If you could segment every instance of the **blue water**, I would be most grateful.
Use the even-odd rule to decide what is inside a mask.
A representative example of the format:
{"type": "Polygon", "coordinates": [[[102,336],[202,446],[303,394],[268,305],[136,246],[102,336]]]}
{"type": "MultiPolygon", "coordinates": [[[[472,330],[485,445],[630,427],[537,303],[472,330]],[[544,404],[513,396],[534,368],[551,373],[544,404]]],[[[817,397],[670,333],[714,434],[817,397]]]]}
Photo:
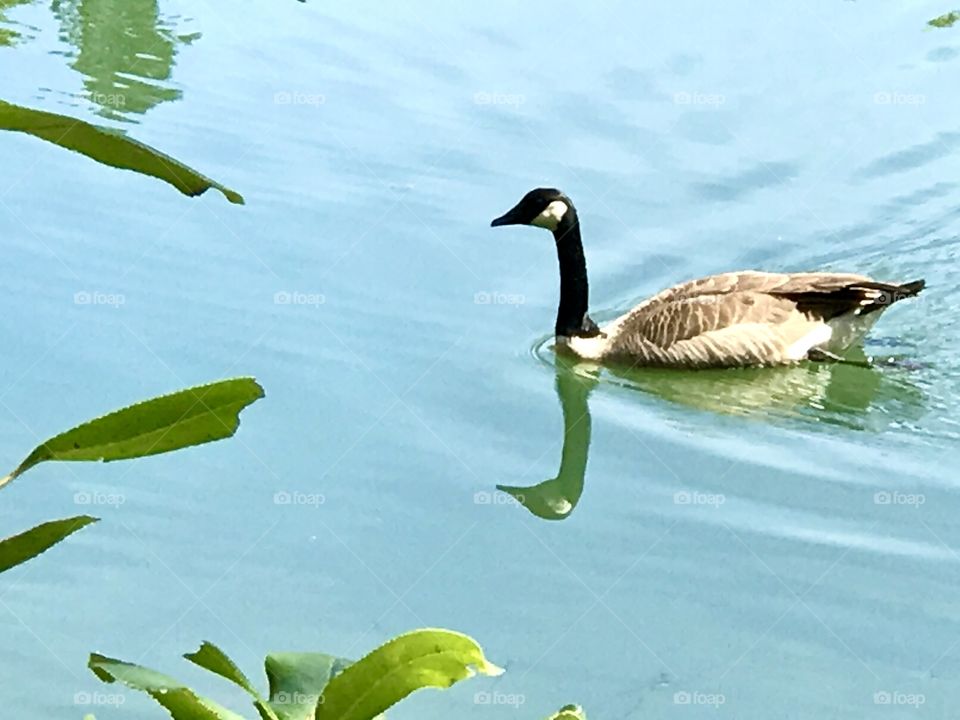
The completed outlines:
{"type": "Polygon", "coordinates": [[[1,99],[118,127],[245,194],[246,207],[231,206],[214,191],[192,200],[156,180],[102,166],[26,135],[1,134],[0,223],[6,272],[0,293],[0,454],[11,468],[38,442],[82,420],[146,397],[222,377],[254,374],[268,391],[229,441],[124,464],[43,464],[4,490],[1,536],[49,519],[89,512],[104,518],[39,559],[4,575],[0,587],[1,699],[30,717],[163,717],[148,698],[99,683],[84,667],[90,650],[156,667],[243,711],[245,700],[178,657],[208,639],[223,647],[254,678],[269,650],[321,650],[355,658],[399,632],[422,626],[450,627],[472,634],[507,674],[415,696],[391,712],[392,717],[544,717],[566,702],[579,702],[596,718],[951,718],[960,698],[958,415],[960,364],[954,351],[960,188],[957,183],[960,29],[926,29],[925,21],[950,9],[932,1],[883,6],[828,0],[760,10],[753,3],[604,4],[488,2],[477,6],[251,2],[227,9],[214,3],[88,0],[15,5],[2,24],[21,36],[0,54],[1,99]],[[583,224],[595,317],[605,319],[669,284],[720,271],[836,269],[902,280],[926,277],[929,290],[885,314],[865,352],[895,361],[872,370],[847,367],[711,374],[620,373],[556,366],[547,342],[557,296],[556,262],[548,235],[529,229],[489,230],[489,221],[538,184],[561,187],[576,201],[583,224]],[[518,503],[494,486],[529,487],[560,477],[518,503]]]}

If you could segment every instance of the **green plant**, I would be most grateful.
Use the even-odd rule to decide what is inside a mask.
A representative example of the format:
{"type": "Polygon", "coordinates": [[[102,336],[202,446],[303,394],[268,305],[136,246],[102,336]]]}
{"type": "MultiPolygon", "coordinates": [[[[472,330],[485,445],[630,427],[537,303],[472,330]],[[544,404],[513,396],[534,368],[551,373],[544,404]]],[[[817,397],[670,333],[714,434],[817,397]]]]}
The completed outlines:
{"type": "Polygon", "coordinates": [[[244,204],[244,199],[240,194],[214,181],[175,159],[145,144],[126,136],[120,131],[91,124],[73,117],[28,108],[0,101],[0,129],[25,133],[86,156],[103,164],[155,177],[172,185],[187,196],[197,196],[211,188],[219,190],[232,204],[244,204]]]}
{"type": "Polygon", "coordinates": [[[92,523],[97,522],[98,518],[82,515],[74,517],[46,522],[19,534],[0,540],[0,573],[24,562],[42,553],[71,534],[92,523]]]}
{"type": "MultiPolygon", "coordinates": [[[[237,432],[240,411],[265,395],[262,388],[253,378],[240,377],[189,388],[129,406],[75,427],[40,444],[7,476],[0,479],[0,489],[31,468],[44,461],[111,461],[148,456],[227,438],[237,432]]],[[[98,519],[82,515],[44,523],[22,533],[0,540],[0,573],[40,554],[76,531],[98,519]]]]}
{"type": "MultiPolygon", "coordinates": [[[[227,655],[211,643],[203,643],[196,652],[183,655],[187,660],[232,682],[249,694],[261,720],[371,720],[416,690],[427,687],[446,688],[477,673],[494,677],[504,671],[487,660],[477,642],[464,634],[442,629],[421,629],[397,636],[356,662],[321,653],[273,653],[264,659],[269,693],[262,695],[227,655]]],[[[168,711],[174,720],[243,720],[242,716],[200,695],[172,678],[147,668],[92,653],[88,666],[102,680],[109,683],[117,682],[147,693],[168,711]]]]}
{"type": "Polygon", "coordinates": [[[571,704],[563,707],[556,713],[548,718],[548,720],[586,720],[586,715],[581,706],[571,704]]]}

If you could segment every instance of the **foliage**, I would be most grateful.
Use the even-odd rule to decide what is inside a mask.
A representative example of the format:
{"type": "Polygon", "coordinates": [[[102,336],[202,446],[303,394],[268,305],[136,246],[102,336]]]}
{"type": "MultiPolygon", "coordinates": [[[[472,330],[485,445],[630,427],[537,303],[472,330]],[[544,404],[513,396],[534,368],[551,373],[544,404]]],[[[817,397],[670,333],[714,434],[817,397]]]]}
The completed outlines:
{"type": "Polygon", "coordinates": [[[20,106],[0,101],[0,129],[25,133],[86,156],[103,164],[155,177],[172,185],[187,196],[197,196],[212,188],[219,190],[231,203],[244,204],[243,197],[238,193],[212,180],[173,158],[116,130],[91,124],[76,118],[20,106]]]}
{"type": "MultiPolygon", "coordinates": [[[[205,642],[196,652],[185,655],[186,659],[232,682],[250,695],[261,720],[372,720],[416,690],[427,687],[446,688],[477,673],[494,677],[504,671],[487,660],[477,642],[464,634],[442,629],[420,629],[394,638],[355,663],[321,653],[276,653],[266,657],[265,668],[269,683],[269,699],[260,694],[237,666],[215,645],[205,642]]],[[[150,669],[97,654],[91,654],[88,667],[102,680],[109,683],[117,682],[147,693],[168,710],[173,720],[242,720],[241,716],[190,689],[172,678],[150,669]]]]}
{"type": "Polygon", "coordinates": [[[42,553],[71,534],[94,522],[98,519],[83,515],[75,517],[46,522],[22,533],[0,540],[0,573],[1,573],[42,553]]]}
{"type": "MultiPolygon", "coordinates": [[[[239,412],[264,395],[262,387],[252,378],[234,378],[191,388],[135,404],[80,425],[42,443],[8,476],[0,479],[0,488],[39,463],[50,460],[77,461],[83,460],[108,461],[148,456],[231,437],[239,426],[239,412]]],[[[72,533],[97,520],[87,515],[44,523],[22,533],[0,540],[0,573],[40,554],[72,533]]]]}
{"type": "Polygon", "coordinates": [[[247,406],[264,396],[263,388],[252,377],[229,379],[186,389],[129,406],[75,427],[42,443],[8,476],[0,480],[0,488],[34,466],[46,460],[76,461],[110,461],[140,457],[167,452],[232,436],[239,425],[239,413],[247,406]]]}
{"type": "Polygon", "coordinates": [[[586,720],[586,715],[580,706],[571,704],[563,707],[558,712],[551,716],[548,720],[586,720]]]}

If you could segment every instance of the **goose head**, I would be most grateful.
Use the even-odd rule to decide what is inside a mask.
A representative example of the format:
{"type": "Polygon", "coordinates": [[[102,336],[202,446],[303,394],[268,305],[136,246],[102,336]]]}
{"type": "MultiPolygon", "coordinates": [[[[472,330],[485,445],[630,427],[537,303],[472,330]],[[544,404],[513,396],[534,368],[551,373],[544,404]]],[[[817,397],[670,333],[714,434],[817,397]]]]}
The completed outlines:
{"type": "Polygon", "coordinates": [[[559,190],[551,188],[537,188],[527,193],[513,208],[491,222],[492,227],[511,225],[529,225],[550,230],[555,238],[560,272],[560,299],[555,326],[555,335],[561,345],[573,337],[592,338],[601,335],[599,327],[588,315],[588,287],[587,272],[576,209],[568,196],[559,190]]]}
{"type": "Polygon", "coordinates": [[[568,223],[577,216],[571,199],[560,191],[552,188],[536,188],[527,193],[513,208],[491,222],[492,227],[511,225],[529,225],[543,228],[555,233],[562,224],[568,223]]]}

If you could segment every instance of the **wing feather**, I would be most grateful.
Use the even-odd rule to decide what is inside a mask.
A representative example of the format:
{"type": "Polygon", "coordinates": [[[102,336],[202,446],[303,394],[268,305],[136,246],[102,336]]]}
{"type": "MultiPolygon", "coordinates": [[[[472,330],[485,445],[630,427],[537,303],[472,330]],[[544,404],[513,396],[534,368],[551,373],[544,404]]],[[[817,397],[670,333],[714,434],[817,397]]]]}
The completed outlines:
{"type": "Polygon", "coordinates": [[[775,364],[801,359],[812,345],[829,341],[831,330],[826,321],[839,314],[882,306],[885,297],[898,298],[898,290],[908,297],[923,288],[922,281],[900,285],[880,283],[858,274],[817,272],[784,274],[749,271],[719,274],[683,283],[660,292],[603,328],[603,338],[573,340],[582,356],[621,359],[641,364],[697,367],[775,364]]]}

